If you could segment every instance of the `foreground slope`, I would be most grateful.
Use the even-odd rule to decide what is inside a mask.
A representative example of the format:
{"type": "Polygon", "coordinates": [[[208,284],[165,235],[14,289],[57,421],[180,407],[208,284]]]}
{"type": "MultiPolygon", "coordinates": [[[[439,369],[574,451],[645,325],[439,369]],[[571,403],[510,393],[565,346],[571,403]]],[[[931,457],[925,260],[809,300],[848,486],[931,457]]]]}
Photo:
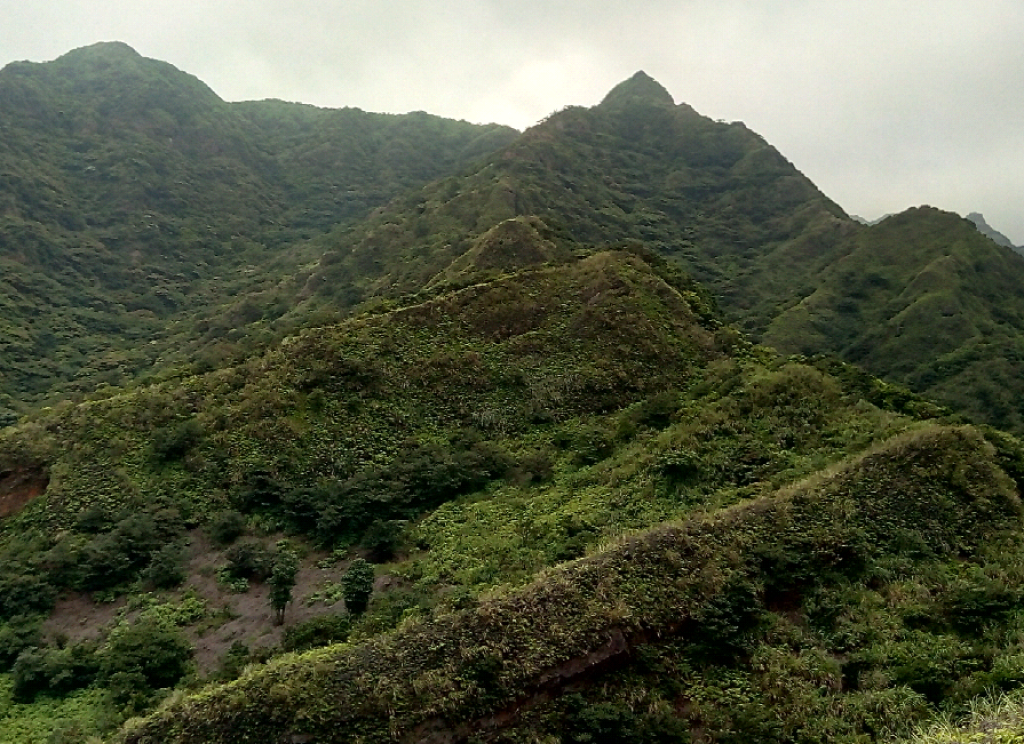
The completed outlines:
{"type": "MultiPolygon", "coordinates": [[[[621,251],[578,257],[441,291],[406,306],[301,333],[241,366],[116,393],[107,399],[58,406],[0,435],[0,555],[7,569],[0,583],[1,699],[10,698],[3,725],[25,741],[53,729],[98,732],[120,717],[145,710],[173,683],[192,685],[281,651],[251,647],[271,624],[265,599],[237,603],[231,591],[261,592],[248,582],[215,583],[246,547],[270,551],[284,533],[304,548],[303,572],[318,570],[323,559],[343,570],[356,555],[379,561],[377,594],[364,615],[348,620],[341,607],[317,599],[338,591],[307,584],[293,599],[303,615],[340,613],[355,634],[370,638],[402,620],[461,606],[496,587],[524,585],[541,569],[578,557],[616,535],[751,498],[820,469],[937,413],[932,406],[850,369],[837,369],[840,380],[804,364],[787,363],[751,346],[714,318],[696,286],[653,256],[621,251]],[[194,679],[118,677],[109,672],[122,633],[152,633],[220,651],[197,653],[194,679]],[[59,637],[52,616],[56,597],[95,624],[59,637]],[[227,510],[244,537],[237,545],[207,544],[227,510]],[[39,719],[45,705],[64,706],[71,723],[39,719]],[[117,616],[102,612],[110,599],[135,595],[117,616]],[[256,635],[236,635],[242,619],[256,635]],[[180,561],[200,550],[199,563],[180,561]]],[[[476,257],[485,262],[493,245],[485,240],[476,257]]],[[[299,611],[286,613],[286,629],[299,611]]]]}
{"type": "MultiPolygon", "coordinates": [[[[936,428],[898,438],[823,475],[741,506],[633,536],[598,554],[543,574],[528,588],[482,600],[476,608],[411,623],[381,639],[280,660],[227,686],[173,703],[144,722],[130,726],[121,742],[363,741],[455,741],[500,736],[502,729],[519,726],[534,706],[547,706],[586,679],[599,686],[602,671],[644,656],[642,648],[676,642],[711,655],[719,663],[759,625],[756,615],[775,605],[796,608],[824,586],[876,577],[882,563],[897,559],[911,572],[916,564],[970,554],[999,532],[1020,529],[1021,511],[1015,489],[993,460],[993,450],[973,431],[936,428]]],[[[883,725],[899,725],[880,710],[883,725]]],[[[844,698],[839,688],[832,693],[837,704],[844,698]]]]}

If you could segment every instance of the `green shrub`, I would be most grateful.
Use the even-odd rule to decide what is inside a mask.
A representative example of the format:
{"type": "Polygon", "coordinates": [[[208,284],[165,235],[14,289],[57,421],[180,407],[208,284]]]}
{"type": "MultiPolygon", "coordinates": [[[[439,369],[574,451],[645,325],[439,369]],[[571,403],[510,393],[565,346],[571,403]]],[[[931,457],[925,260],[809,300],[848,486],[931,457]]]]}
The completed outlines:
{"type": "Polygon", "coordinates": [[[361,615],[366,609],[373,591],[374,575],[374,570],[371,564],[361,558],[356,558],[349,566],[342,578],[343,592],[346,608],[351,615],[361,615]]]}
{"type": "Polygon", "coordinates": [[[392,559],[399,546],[400,538],[404,522],[397,520],[382,520],[378,519],[373,522],[367,530],[362,540],[362,545],[366,549],[371,560],[376,563],[384,563],[392,559]]]}
{"type": "Polygon", "coordinates": [[[0,577],[0,621],[8,620],[16,616],[50,612],[56,597],[55,589],[45,580],[37,576],[18,572],[17,566],[6,566],[0,577]]]}
{"type": "Polygon", "coordinates": [[[8,670],[20,653],[28,648],[39,645],[41,634],[41,618],[37,616],[16,616],[1,624],[0,625],[0,672],[8,670]]]}
{"type": "Polygon", "coordinates": [[[282,648],[286,651],[303,651],[332,644],[346,641],[349,635],[351,624],[349,615],[321,615],[297,624],[285,629],[282,642],[282,648]]]}
{"type": "Polygon", "coordinates": [[[152,451],[156,459],[163,462],[171,462],[181,459],[200,442],[204,434],[202,426],[194,418],[158,429],[154,432],[151,445],[152,451]]]}
{"type": "Polygon", "coordinates": [[[252,658],[248,646],[241,641],[234,641],[221,661],[220,668],[216,676],[220,679],[225,681],[238,678],[245,666],[251,662],[252,658]]]}
{"type": "Polygon", "coordinates": [[[95,645],[88,642],[62,648],[39,647],[26,649],[19,654],[11,670],[14,698],[20,702],[30,702],[39,694],[45,692],[52,696],[60,696],[89,685],[96,677],[99,667],[95,645]]]}
{"type": "Polygon", "coordinates": [[[101,650],[99,669],[103,679],[109,685],[124,681],[130,677],[134,684],[143,683],[147,689],[172,688],[188,671],[192,653],[191,645],[178,630],[166,623],[155,619],[141,619],[133,624],[119,626],[112,631],[105,645],[101,650]]]}
{"type": "Polygon", "coordinates": [[[235,544],[226,551],[227,564],[226,568],[230,576],[237,579],[253,580],[262,582],[270,576],[273,565],[273,553],[263,544],[253,540],[249,540],[235,544]]]}
{"type": "Polygon", "coordinates": [[[149,564],[142,574],[142,578],[148,583],[157,588],[164,589],[176,587],[183,583],[187,577],[185,567],[185,553],[184,548],[180,543],[172,542],[152,553],[149,564]]]}
{"type": "Polygon", "coordinates": [[[235,542],[246,531],[247,521],[245,515],[235,510],[226,510],[214,515],[207,527],[207,532],[211,540],[218,545],[227,546],[235,542]]]}

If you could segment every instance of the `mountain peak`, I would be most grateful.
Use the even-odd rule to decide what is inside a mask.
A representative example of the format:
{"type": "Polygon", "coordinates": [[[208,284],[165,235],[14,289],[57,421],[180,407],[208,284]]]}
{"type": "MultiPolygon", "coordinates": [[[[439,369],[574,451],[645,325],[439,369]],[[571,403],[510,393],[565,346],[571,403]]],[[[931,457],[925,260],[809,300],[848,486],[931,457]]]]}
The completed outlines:
{"type": "Polygon", "coordinates": [[[105,61],[109,62],[126,59],[137,59],[142,56],[132,47],[122,41],[105,41],[78,48],[64,54],[58,59],[66,61],[80,61],[84,60],[95,61],[105,61]]]}
{"type": "Polygon", "coordinates": [[[639,103],[659,105],[674,106],[674,101],[670,93],[659,83],[643,71],[639,71],[631,77],[615,86],[606,96],[600,105],[606,107],[618,107],[631,105],[639,103]]]}
{"type": "Polygon", "coordinates": [[[991,239],[999,245],[1010,248],[1015,248],[1013,242],[1006,236],[995,229],[987,222],[982,214],[975,212],[966,215],[966,219],[973,223],[980,232],[991,239]]]}

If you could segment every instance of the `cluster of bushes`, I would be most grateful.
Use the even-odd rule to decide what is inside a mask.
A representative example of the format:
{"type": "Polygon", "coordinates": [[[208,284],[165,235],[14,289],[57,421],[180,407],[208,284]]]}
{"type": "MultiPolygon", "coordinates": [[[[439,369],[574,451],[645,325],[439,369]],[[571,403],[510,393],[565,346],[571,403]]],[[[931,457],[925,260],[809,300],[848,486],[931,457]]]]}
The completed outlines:
{"type": "Polygon", "coordinates": [[[244,486],[236,491],[233,498],[235,506],[243,513],[268,512],[277,516],[294,531],[311,536],[325,546],[366,539],[374,550],[384,558],[393,548],[393,522],[414,517],[462,494],[478,490],[494,479],[504,476],[512,466],[511,458],[498,446],[469,432],[445,443],[410,441],[399,451],[388,465],[366,467],[343,479],[323,482],[309,487],[289,489],[265,473],[253,473],[244,486]]]}
{"type": "Polygon", "coordinates": [[[184,579],[182,541],[185,525],[177,509],[166,509],[130,511],[111,517],[98,507],[83,512],[74,530],[62,537],[42,558],[49,582],[57,587],[89,592],[116,589],[143,578],[156,587],[174,587],[184,579]]]}
{"type": "Polygon", "coordinates": [[[119,703],[140,708],[155,690],[172,687],[190,670],[192,647],[177,629],[165,622],[154,619],[142,619],[134,623],[118,626],[101,646],[93,641],[28,648],[20,652],[11,668],[14,700],[29,703],[41,694],[60,696],[95,683],[108,688],[119,703]]]}

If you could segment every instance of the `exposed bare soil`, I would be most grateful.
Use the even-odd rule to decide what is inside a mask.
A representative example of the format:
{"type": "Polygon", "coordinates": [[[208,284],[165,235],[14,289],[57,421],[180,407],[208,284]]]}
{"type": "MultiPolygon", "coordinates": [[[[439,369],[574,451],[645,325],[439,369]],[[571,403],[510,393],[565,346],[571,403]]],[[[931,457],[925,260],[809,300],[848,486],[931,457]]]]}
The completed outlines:
{"type": "Polygon", "coordinates": [[[49,477],[44,468],[38,467],[17,467],[12,470],[0,473],[0,519],[17,513],[30,501],[45,492],[49,482],[49,477]]]}
{"type": "MultiPolygon", "coordinates": [[[[293,591],[293,600],[286,610],[284,626],[275,626],[269,599],[269,586],[253,582],[247,593],[235,593],[217,582],[217,569],[226,563],[223,549],[213,545],[201,530],[190,532],[187,556],[187,581],[177,589],[155,593],[161,601],[173,602],[191,591],[207,602],[210,617],[185,630],[196,647],[195,659],[200,673],[206,674],[218,668],[226,652],[238,640],[252,649],[275,646],[280,643],[284,628],[318,615],[344,612],[344,602],[308,604],[306,600],[327,584],[339,582],[347,567],[347,561],[320,568],[316,565],[328,555],[311,551],[303,558],[293,591]]],[[[74,593],[60,598],[54,611],[44,625],[44,632],[51,637],[64,637],[71,641],[102,638],[126,602],[124,598],[109,603],[96,601],[87,595],[74,593]]],[[[259,538],[269,546],[273,546],[279,536],[259,538]]]]}

